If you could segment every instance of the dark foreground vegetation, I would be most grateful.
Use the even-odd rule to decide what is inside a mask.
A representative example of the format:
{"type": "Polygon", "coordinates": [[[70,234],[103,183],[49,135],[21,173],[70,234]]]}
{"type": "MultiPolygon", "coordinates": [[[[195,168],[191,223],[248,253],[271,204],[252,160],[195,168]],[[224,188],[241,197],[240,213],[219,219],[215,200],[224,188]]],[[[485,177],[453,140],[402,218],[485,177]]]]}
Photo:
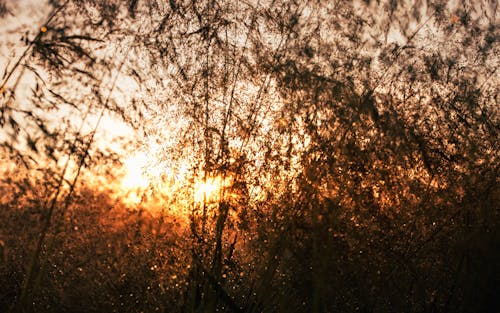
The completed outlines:
{"type": "MultiPolygon", "coordinates": [[[[166,212],[154,216],[145,209],[124,207],[104,194],[82,189],[74,197],[72,206],[47,235],[26,299],[21,298],[46,212],[41,200],[45,195],[38,189],[43,182],[31,183],[25,179],[2,185],[1,232],[3,242],[0,269],[0,311],[6,312],[227,312],[497,312],[499,307],[500,259],[500,228],[498,215],[499,191],[480,189],[482,184],[475,185],[460,198],[451,198],[449,190],[431,191],[425,189],[424,197],[404,206],[400,212],[381,211],[376,202],[351,210],[330,199],[318,199],[301,189],[297,195],[262,203],[257,207],[233,209],[241,216],[221,234],[219,218],[213,215],[213,222],[208,222],[205,238],[195,237],[183,219],[166,212]]],[[[365,195],[363,201],[369,201],[370,197],[365,195]]]]}
{"type": "MultiPolygon", "coordinates": [[[[34,30],[18,29],[15,43],[5,43],[10,50],[0,88],[0,110],[2,170],[0,185],[0,312],[246,312],[500,312],[500,149],[499,70],[500,59],[498,2],[492,1],[312,1],[135,0],[127,1],[71,0],[50,2],[47,19],[34,30]],[[152,169],[161,169],[134,206],[119,197],[120,171],[132,148],[147,151],[152,169]],[[123,152],[117,151],[105,135],[116,128],[110,118],[118,119],[136,131],[123,152]],[[212,180],[222,182],[216,196],[197,198],[198,184],[212,180]]],[[[0,18],[5,21],[16,14],[16,1],[0,1],[0,18]]]]}

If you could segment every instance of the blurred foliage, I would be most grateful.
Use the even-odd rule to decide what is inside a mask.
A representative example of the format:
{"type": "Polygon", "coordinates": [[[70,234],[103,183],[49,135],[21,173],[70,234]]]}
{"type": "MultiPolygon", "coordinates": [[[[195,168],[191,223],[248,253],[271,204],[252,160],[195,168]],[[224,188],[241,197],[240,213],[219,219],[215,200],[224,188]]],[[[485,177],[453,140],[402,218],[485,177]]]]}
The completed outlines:
{"type": "MultiPolygon", "coordinates": [[[[1,184],[2,249],[0,311],[19,312],[497,312],[500,281],[499,156],[499,81],[498,6],[495,2],[397,1],[142,1],[52,0],[52,11],[35,36],[25,35],[25,51],[6,68],[2,81],[0,117],[4,154],[25,167],[6,168],[1,184]],[[140,203],[132,207],[112,194],[113,185],[100,189],[84,178],[108,168],[111,176],[120,163],[120,157],[99,143],[101,119],[106,113],[118,117],[143,137],[134,145],[151,153],[156,167],[177,173],[184,168],[183,180],[170,194],[159,196],[158,182],[151,182],[140,203]],[[216,198],[196,200],[196,183],[217,178],[222,182],[216,198]],[[33,79],[33,92],[25,102],[17,101],[18,85],[25,74],[33,79]],[[148,207],[147,198],[155,198],[155,211],[148,207]]],[[[169,177],[160,176],[161,184],[167,184],[169,177]]]]}

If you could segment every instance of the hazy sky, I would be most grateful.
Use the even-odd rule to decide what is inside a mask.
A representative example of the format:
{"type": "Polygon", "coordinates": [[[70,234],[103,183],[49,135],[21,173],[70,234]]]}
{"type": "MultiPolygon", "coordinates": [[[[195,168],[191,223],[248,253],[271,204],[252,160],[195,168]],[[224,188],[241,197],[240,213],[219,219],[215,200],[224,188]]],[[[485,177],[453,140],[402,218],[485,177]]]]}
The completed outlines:
{"type": "MultiPolygon", "coordinates": [[[[23,39],[27,33],[28,40],[32,40],[43,25],[50,13],[51,7],[48,1],[34,0],[7,0],[2,2],[4,2],[9,12],[4,16],[0,18],[0,28],[2,35],[0,38],[0,78],[1,76],[0,84],[4,83],[4,73],[11,70],[13,66],[19,59],[27,47],[23,39]]],[[[104,125],[113,125],[113,127],[100,127],[102,131],[107,135],[98,137],[103,140],[109,145],[110,137],[126,134],[129,129],[117,121],[106,116],[104,125]]],[[[32,87],[33,82],[30,78],[31,74],[25,70],[23,77],[16,89],[16,105],[21,106],[26,105],[25,95],[29,94],[32,87]]],[[[12,87],[13,83],[16,79],[18,73],[22,72],[22,67],[19,67],[9,81],[6,88],[12,87]]],[[[0,141],[6,133],[0,130],[0,141]]],[[[59,113],[64,115],[64,111],[59,113]]],[[[22,123],[22,120],[17,121],[22,123]]]]}
{"type": "Polygon", "coordinates": [[[23,40],[26,35],[28,39],[33,39],[37,32],[42,25],[44,20],[49,13],[50,7],[47,1],[25,0],[13,1],[15,0],[7,0],[5,3],[9,13],[0,18],[0,30],[2,35],[0,37],[0,75],[2,75],[1,83],[3,83],[3,76],[6,70],[10,70],[26,48],[26,44],[23,40]]]}
{"type": "Polygon", "coordinates": [[[27,32],[31,35],[30,38],[34,35],[34,31],[40,27],[49,12],[50,8],[47,1],[27,0],[18,0],[20,1],[7,0],[6,5],[10,13],[5,16],[0,18],[0,27],[2,34],[0,38],[0,51],[3,63],[5,57],[9,56],[14,44],[16,48],[21,48],[25,45],[20,40],[20,35],[27,32]]]}

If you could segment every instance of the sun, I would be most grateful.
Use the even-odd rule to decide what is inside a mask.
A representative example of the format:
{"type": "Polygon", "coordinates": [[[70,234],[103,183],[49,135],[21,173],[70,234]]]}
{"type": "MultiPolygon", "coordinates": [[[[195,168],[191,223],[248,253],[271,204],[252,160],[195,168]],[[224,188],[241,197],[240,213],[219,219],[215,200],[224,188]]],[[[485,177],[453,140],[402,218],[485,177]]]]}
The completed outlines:
{"type": "Polygon", "coordinates": [[[203,179],[199,180],[194,186],[194,198],[195,202],[203,202],[208,203],[220,201],[222,196],[221,192],[230,185],[230,180],[227,178],[224,179],[219,176],[214,177],[210,177],[203,179]]]}
{"type": "Polygon", "coordinates": [[[195,189],[194,198],[196,202],[209,202],[214,201],[214,198],[216,198],[219,190],[220,190],[220,183],[218,180],[214,179],[208,179],[204,181],[201,181],[197,184],[195,186],[194,191],[195,189]]]}
{"type": "Polygon", "coordinates": [[[184,163],[178,166],[159,161],[155,153],[144,151],[136,151],[123,161],[123,174],[119,188],[122,200],[129,204],[136,205],[140,203],[146,205],[150,204],[151,197],[160,196],[164,199],[172,199],[177,197],[181,194],[193,200],[197,203],[214,203],[220,201],[223,196],[222,192],[230,185],[230,179],[219,176],[212,176],[204,177],[204,175],[193,177],[188,163],[184,163]],[[192,192],[185,192],[190,189],[192,192]]]}
{"type": "MultiPolygon", "coordinates": [[[[130,153],[128,157],[123,161],[121,171],[122,175],[117,190],[118,194],[125,203],[133,205],[141,204],[153,206],[153,202],[161,201],[159,199],[175,198],[177,193],[189,183],[189,171],[187,163],[179,166],[161,160],[155,151],[142,150],[130,153]]],[[[205,193],[213,192],[208,186],[203,187],[205,193]]]]}
{"type": "Polygon", "coordinates": [[[136,154],[129,158],[124,162],[125,176],[122,181],[122,187],[125,189],[141,189],[145,188],[149,185],[150,181],[147,177],[146,172],[146,168],[148,161],[147,154],[142,152],[136,154]]]}
{"type": "Polygon", "coordinates": [[[165,189],[164,179],[168,172],[156,158],[154,154],[143,151],[139,151],[134,153],[124,161],[122,169],[123,173],[119,188],[122,199],[125,202],[131,204],[136,204],[144,202],[146,198],[144,196],[153,190],[156,192],[168,192],[165,189]]]}

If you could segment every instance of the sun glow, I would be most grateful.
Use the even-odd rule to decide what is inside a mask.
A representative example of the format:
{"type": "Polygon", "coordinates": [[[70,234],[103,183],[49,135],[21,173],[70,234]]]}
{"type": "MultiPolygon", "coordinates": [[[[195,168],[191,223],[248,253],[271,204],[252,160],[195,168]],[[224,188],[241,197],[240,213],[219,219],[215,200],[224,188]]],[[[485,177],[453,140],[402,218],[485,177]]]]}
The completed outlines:
{"type": "Polygon", "coordinates": [[[169,175],[171,176],[171,171],[167,168],[165,168],[164,164],[158,161],[155,153],[151,152],[140,151],[133,154],[123,162],[123,171],[124,175],[120,183],[121,198],[127,203],[132,204],[137,204],[142,203],[147,200],[147,197],[154,191],[157,195],[162,194],[168,194],[173,192],[172,186],[167,184],[169,175]]]}
{"type": "Polygon", "coordinates": [[[126,174],[122,182],[122,187],[126,189],[130,189],[145,188],[149,185],[149,180],[145,174],[145,168],[147,164],[147,155],[144,153],[138,153],[125,161],[124,163],[126,174]]]}
{"type": "MultiPolygon", "coordinates": [[[[133,205],[144,204],[149,207],[153,205],[152,201],[161,206],[167,201],[175,199],[179,200],[181,194],[185,196],[184,200],[193,201],[199,203],[213,203],[219,201],[223,196],[222,192],[230,186],[230,178],[223,178],[220,176],[211,176],[203,178],[205,174],[198,172],[198,175],[192,175],[191,167],[187,162],[177,166],[159,161],[155,153],[142,151],[133,154],[123,162],[123,174],[119,188],[119,195],[125,203],[133,205]]],[[[168,207],[172,207],[172,203],[169,203],[168,207]]]]}
{"type": "Polygon", "coordinates": [[[219,176],[215,177],[210,177],[203,180],[203,179],[196,183],[194,187],[194,200],[197,202],[215,202],[219,201],[222,196],[221,192],[230,185],[229,179],[224,179],[219,176]]]}
{"type": "Polygon", "coordinates": [[[220,182],[218,182],[214,179],[207,179],[206,181],[202,181],[196,185],[194,191],[195,189],[194,197],[195,201],[200,202],[214,201],[214,197],[215,199],[220,188],[220,182]]]}

